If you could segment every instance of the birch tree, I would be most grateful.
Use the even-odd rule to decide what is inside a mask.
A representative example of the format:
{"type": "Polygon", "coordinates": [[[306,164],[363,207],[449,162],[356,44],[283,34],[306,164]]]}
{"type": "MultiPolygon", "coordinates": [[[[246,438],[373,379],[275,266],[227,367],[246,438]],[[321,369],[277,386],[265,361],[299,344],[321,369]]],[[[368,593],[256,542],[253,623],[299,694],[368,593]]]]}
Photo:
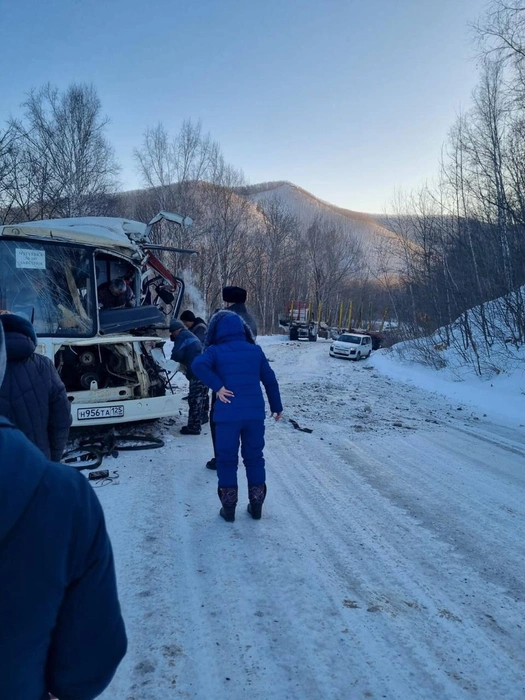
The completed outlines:
{"type": "Polygon", "coordinates": [[[32,90],[23,105],[24,113],[22,119],[11,119],[10,128],[15,138],[15,148],[12,154],[13,177],[11,181],[11,195],[25,218],[34,218],[93,215],[105,212],[108,196],[115,192],[118,186],[117,176],[119,169],[116,163],[113,150],[105,134],[108,121],[102,114],[100,101],[93,86],[82,84],[71,84],[63,94],[50,84],[36,90],[32,90]]]}

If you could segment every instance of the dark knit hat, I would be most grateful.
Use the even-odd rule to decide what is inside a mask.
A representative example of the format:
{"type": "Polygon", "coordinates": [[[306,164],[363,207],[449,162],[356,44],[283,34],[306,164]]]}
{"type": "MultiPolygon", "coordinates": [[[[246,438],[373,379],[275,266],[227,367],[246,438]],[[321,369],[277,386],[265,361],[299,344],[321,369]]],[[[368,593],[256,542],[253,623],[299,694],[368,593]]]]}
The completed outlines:
{"type": "Polygon", "coordinates": [[[183,322],[179,320],[173,319],[170,323],[169,328],[169,332],[173,332],[177,330],[181,330],[186,329],[186,327],[183,322]]]}
{"type": "Polygon", "coordinates": [[[193,322],[197,319],[196,318],[194,314],[191,310],[186,310],[181,313],[180,317],[179,317],[181,321],[186,321],[193,322]]]}
{"type": "Polygon", "coordinates": [[[245,289],[235,286],[225,286],[222,291],[222,295],[223,301],[230,303],[246,303],[247,293],[245,289]]]}
{"type": "Polygon", "coordinates": [[[15,332],[20,333],[30,338],[31,341],[36,345],[38,341],[34,327],[32,323],[28,319],[21,315],[9,312],[0,312],[0,323],[3,327],[5,333],[15,332]]]}

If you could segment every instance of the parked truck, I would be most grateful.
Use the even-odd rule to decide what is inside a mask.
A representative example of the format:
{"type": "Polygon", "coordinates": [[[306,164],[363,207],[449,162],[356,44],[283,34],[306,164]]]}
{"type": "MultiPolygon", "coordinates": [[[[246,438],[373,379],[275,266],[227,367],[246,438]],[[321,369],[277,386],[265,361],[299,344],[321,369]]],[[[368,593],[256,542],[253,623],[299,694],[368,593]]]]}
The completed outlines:
{"type": "Polygon", "coordinates": [[[304,340],[312,342],[317,341],[318,328],[318,324],[313,318],[311,307],[307,302],[295,302],[291,301],[288,305],[284,313],[280,315],[279,320],[280,327],[288,331],[290,341],[304,340]]]}

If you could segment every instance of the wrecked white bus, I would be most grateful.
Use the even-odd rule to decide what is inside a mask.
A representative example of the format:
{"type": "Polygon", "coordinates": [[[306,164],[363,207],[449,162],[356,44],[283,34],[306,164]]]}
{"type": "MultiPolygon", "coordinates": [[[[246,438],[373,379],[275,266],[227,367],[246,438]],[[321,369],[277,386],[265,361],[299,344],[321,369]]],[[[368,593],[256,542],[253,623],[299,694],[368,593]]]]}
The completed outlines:
{"type": "Polygon", "coordinates": [[[148,224],[125,219],[105,217],[89,217],[40,221],[0,226],[0,309],[24,315],[34,324],[38,339],[37,351],[53,359],[67,390],[71,406],[74,426],[110,424],[158,418],[175,414],[180,404],[180,396],[174,393],[169,378],[178,367],[164,356],[164,340],[157,332],[166,327],[169,317],[178,315],[184,291],[184,283],[163,265],[153,251],[159,249],[188,253],[194,252],[154,245],[149,237],[153,226],[163,218],[178,226],[190,225],[191,220],[163,211],[148,224]],[[130,291],[126,297],[132,301],[124,307],[101,303],[103,289],[113,280],[123,280],[130,291]]]}

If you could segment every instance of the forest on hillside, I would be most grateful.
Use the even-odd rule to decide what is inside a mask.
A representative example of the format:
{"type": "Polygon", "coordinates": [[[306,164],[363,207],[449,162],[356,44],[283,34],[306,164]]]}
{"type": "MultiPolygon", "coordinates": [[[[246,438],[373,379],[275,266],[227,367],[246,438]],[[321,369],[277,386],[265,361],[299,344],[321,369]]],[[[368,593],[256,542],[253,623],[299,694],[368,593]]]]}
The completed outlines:
{"type": "Polygon", "coordinates": [[[190,258],[166,253],[166,262],[202,293],[204,314],[219,306],[221,286],[235,283],[248,289],[251,310],[257,315],[263,333],[275,330],[279,314],[292,299],[310,302],[315,313],[335,324],[342,309],[354,308],[353,322],[367,325],[385,317],[396,321],[404,337],[424,337],[443,327],[443,343],[460,342],[477,352],[480,336],[488,350],[494,341],[491,320],[486,314],[484,303],[499,298],[507,326],[502,342],[518,347],[525,341],[525,172],[525,1],[495,0],[473,30],[478,47],[479,79],[469,108],[451,126],[434,183],[399,197],[383,221],[395,235],[376,241],[375,256],[379,263],[370,268],[368,254],[349,226],[321,211],[306,220],[271,194],[274,183],[249,187],[240,168],[225,161],[220,145],[196,121],[186,120],[177,133],[170,133],[162,123],[147,128],[133,155],[143,186],[141,190],[122,192],[119,183],[119,165],[107,134],[107,121],[95,86],[76,83],[61,91],[50,84],[30,90],[18,114],[0,126],[0,223],[77,216],[119,216],[147,222],[162,209],[193,218],[192,227],[174,230],[165,222],[155,229],[156,242],[199,251],[190,258]],[[459,338],[449,336],[448,325],[458,318],[459,338]],[[257,202],[249,198],[257,191],[257,202]]]}

